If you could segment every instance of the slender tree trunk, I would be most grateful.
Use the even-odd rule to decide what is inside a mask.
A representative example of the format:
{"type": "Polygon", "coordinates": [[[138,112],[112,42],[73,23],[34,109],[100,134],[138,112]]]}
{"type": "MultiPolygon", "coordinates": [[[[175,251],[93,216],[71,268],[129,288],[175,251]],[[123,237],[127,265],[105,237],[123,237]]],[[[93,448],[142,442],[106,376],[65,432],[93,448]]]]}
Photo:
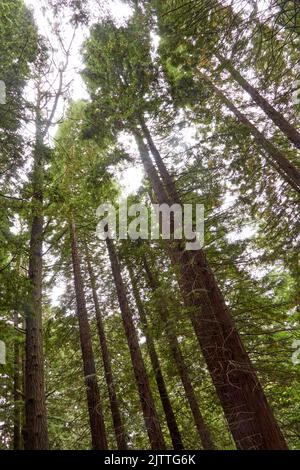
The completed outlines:
{"type": "Polygon", "coordinates": [[[138,339],[133,319],[131,310],[128,303],[125,287],[122,279],[120,266],[117,254],[113,243],[111,239],[107,237],[106,242],[111,264],[114,279],[125,332],[130,352],[134,372],[137,385],[146,428],[147,430],[152,450],[163,450],[166,448],[157,412],[155,406],[146,370],[139,345],[138,339]]]}
{"type": "MultiPolygon", "coordinates": [[[[22,387],[22,360],[20,348],[20,344],[17,337],[14,343],[14,382],[13,386],[14,404],[14,430],[13,449],[18,450],[22,449],[22,438],[21,440],[22,432],[22,420],[21,401],[22,397],[20,392],[22,387]]],[[[19,325],[19,316],[17,310],[14,313],[14,320],[15,334],[17,334],[17,329],[19,325]]]]}
{"type": "Polygon", "coordinates": [[[218,59],[221,63],[228,71],[231,75],[244,90],[250,95],[253,100],[264,112],[273,122],[286,136],[299,150],[300,148],[300,134],[295,127],[290,124],[281,113],[280,113],[259,93],[257,89],[250,84],[240,73],[233,65],[232,62],[223,57],[220,53],[216,52],[215,54],[218,59]]]}
{"type": "MultiPolygon", "coordinates": [[[[200,440],[204,450],[213,450],[216,448],[210,431],[204,419],[200,410],[192,382],[191,381],[185,361],[181,351],[181,349],[168,312],[165,302],[161,301],[157,307],[158,312],[163,323],[164,324],[167,337],[171,352],[179,374],[185,393],[188,402],[193,416],[195,425],[197,429],[200,440]]],[[[159,286],[157,279],[154,276],[150,268],[145,255],[143,261],[144,268],[147,276],[147,280],[154,295],[159,286]]]]}
{"type": "Polygon", "coordinates": [[[41,131],[41,118],[39,108],[40,104],[38,99],[37,109],[36,126],[36,142],[34,154],[34,164],[32,180],[33,191],[32,202],[32,218],[29,253],[29,271],[30,289],[28,303],[25,310],[26,318],[25,371],[25,416],[26,422],[24,432],[25,449],[30,450],[43,450],[48,448],[47,418],[46,409],[46,403],[44,381],[44,367],[42,321],[42,255],[43,233],[43,206],[44,150],[43,139],[41,131]]]}
{"type": "Polygon", "coordinates": [[[236,106],[231,102],[217,86],[215,86],[209,77],[202,73],[201,76],[213,90],[218,97],[236,117],[240,123],[244,125],[250,132],[253,136],[256,142],[265,152],[267,158],[272,165],[287,182],[300,194],[300,172],[273,143],[264,136],[248,119],[244,114],[240,112],[236,106]]]}
{"type": "MultiPolygon", "coordinates": [[[[191,320],[215,387],[224,411],[230,429],[238,449],[264,449],[268,450],[277,449],[287,449],[286,443],[264,394],[263,390],[253,367],[243,345],[212,271],[208,264],[203,250],[191,251],[185,250],[182,244],[175,241],[170,241],[167,246],[172,263],[179,268],[179,283],[186,306],[192,311],[191,320]]],[[[144,167],[158,200],[160,204],[173,202],[171,196],[166,193],[163,185],[150,158],[148,150],[139,134],[135,133],[144,167]]]]}
{"type": "MultiPolygon", "coordinates": [[[[23,347],[20,353],[21,357],[21,375],[22,397],[24,401],[25,393],[25,377],[26,363],[26,359],[25,348],[23,347]]],[[[26,419],[26,415],[24,403],[21,412],[21,433],[23,448],[25,448],[25,439],[26,431],[25,433],[26,419]]],[[[25,332],[26,330],[26,320],[24,316],[23,315],[22,322],[22,327],[25,332]]]]}
{"type": "Polygon", "coordinates": [[[98,450],[107,450],[108,448],[100,395],[97,381],[92,344],[91,335],[86,306],[82,276],[81,271],[75,223],[71,222],[70,228],[72,251],[72,257],[77,310],[77,314],[79,322],[80,339],[83,363],[83,369],[86,387],[88,408],[93,449],[98,450]]]}
{"type": "Polygon", "coordinates": [[[143,304],[134,276],[132,268],[128,266],[131,281],[132,289],[134,296],[146,341],[148,351],[155,377],[160,397],[165,414],[167,423],[171,438],[174,450],[183,450],[184,448],[181,436],[173,409],[162,372],[159,359],[156,351],[154,342],[150,333],[147,317],[143,304]]]}
{"type": "Polygon", "coordinates": [[[142,131],[143,135],[145,138],[156,163],[159,172],[163,181],[166,191],[170,196],[173,203],[180,203],[180,198],[177,192],[175,184],[166,167],[156,146],[153,140],[150,132],[147,126],[143,115],[140,115],[139,121],[142,131]]]}
{"type": "Polygon", "coordinates": [[[123,424],[117,396],[115,383],[112,370],[110,354],[108,349],[104,327],[99,303],[96,286],[96,281],[87,246],[86,244],[86,258],[92,292],[96,318],[99,340],[102,353],[103,362],[110,403],[111,410],[114,428],[117,444],[119,450],[127,450],[128,446],[127,445],[126,433],[123,424]]]}

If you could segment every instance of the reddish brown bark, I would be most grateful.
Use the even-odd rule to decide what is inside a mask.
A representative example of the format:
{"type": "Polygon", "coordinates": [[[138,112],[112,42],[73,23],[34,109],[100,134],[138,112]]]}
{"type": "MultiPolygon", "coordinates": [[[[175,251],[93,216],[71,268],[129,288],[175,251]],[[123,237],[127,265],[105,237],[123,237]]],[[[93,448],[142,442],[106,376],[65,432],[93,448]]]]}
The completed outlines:
{"type": "Polygon", "coordinates": [[[168,171],[154,142],[145,121],[144,116],[140,115],[139,122],[140,123],[143,135],[146,140],[150,150],[153,156],[167,193],[169,194],[173,203],[180,203],[180,199],[178,194],[173,180],[168,171]]]}
{"type": "Polygon", "coordinates": [[[26,324],[25,363],[25,426],[23,432],[25,449],[30,450],[43,450],[48,449],[47,419],[44,380],[44,364],[43,345],[42,322],[42,260],[43,226],[44,222],[43,213],[44,150],[41,129],[41,119],[39,109],[40,104],[38,99],[36,122],[36,143],[34,153],[34,164],[32,178],[33,195],[32,196],[32,217],[29,252],[29,271],[30,289],[28,297],[28,302],[25,308],[26,324]]]}
{"type": "MultiPolygon", "coordinates": [[[[14,380],[13,384],[14,406],[14,418],[13,449],[18,450],[22,449],[22,412],[21,403],[22,397],[21,393],[22,385],[22,358],[20,348],[20,344],[17,337],[14,343],[14,380]]],[[[18,312],[14,311],[14,325],[16,331],[19,326],[19,317],[18,312]]]]}
{"type": "MultiPolygon", "coordinates": [[[[204,450],[213,450],[216,448],[209,428],[205,422],[201,412],[191,379],[190,378],[186,364],[171,320],[168,311],[167,306],[162,298],[157,305],[157,310],[164,325],[170,349],[182,383],[183,387],[185,391],[185,395],[190,407],[194,421],[202,446],[204,450]]],[[[159,283],[151,270],[149,265],[145,256],[143,258],[143,263],[149,285],[154,294],[159,287],[159,283]]]]}
{"type": "Polygon", "coordinates": [[[90,427],[93,449],[98,450],[107,450],[108,448],[100,395],[97,380],[92,346],[91,333],[88,318],[82,277],[75,224],[72,222],[70,225],[70,229],[72,252],[72,258],[75,290],[77,310],[79,325],[80,341],[82,354],[84,378],[86,387],[88,412],[89,414],[90,427]]]}
{"type": "Polygon", "coordinates": [[[123,424],[118,400],[116,390],[115,382],[112,370],[110,354],[107,344],[103,321],[98,298],[96,286],[96,281],[87,246],[86,249],[86,258],[92,292],[96,317],[99,340],[101,349],[106,382],[107,384],[109,399],[117,445],[119,450],[128,450],[126,434],[123,424]]]}
{"type": "MultiPolygon", "coordinates": [[[[248,355],[243,345],[212,271],[208,264],[203,250],[191,251],[185,250],[182,244],[171,240],[167,248],[173,264],[178,267],[179,282],[185,303],[191,310],[191,320],[215,387],[230,429],[238,449],[263,449],[270,450],[275,449],[282,450],[287,449],[287,445],[276,421],[248,355]]],[[[144,167],[160,204],[165,203],[173,203],[171,195],[166,193],[163,185],[149,156],[148,150],[138,133],[136,137],[144,167]]]]}
{"type": "Polygon", "coordinates": [[[131,310],[128,303],[125,287],[122,279],[120,266],[117,254],[112,240],[107,237],[106,242],[111,264],[114,279],[122,318],[125,332],[131,357],[132,365],[139,394],[144,420],[152,450],[163,450],[166,448],[162,432],[158,415],[155,406],[146,370],[140,348],[131,310]]]}
{"type": "Polygon", "coordinates": [[[155,377],[160,397],[165,414],[168,427],[174,450],[183,450],[184,448],[181,436],[173,409],[163,375],[159,359],[156,351],[154,342],[149,330],[147,316],[134,276],[132,268],[128,266],[133,292],[138,311],[146,341],[148,351],[155,377]]]}

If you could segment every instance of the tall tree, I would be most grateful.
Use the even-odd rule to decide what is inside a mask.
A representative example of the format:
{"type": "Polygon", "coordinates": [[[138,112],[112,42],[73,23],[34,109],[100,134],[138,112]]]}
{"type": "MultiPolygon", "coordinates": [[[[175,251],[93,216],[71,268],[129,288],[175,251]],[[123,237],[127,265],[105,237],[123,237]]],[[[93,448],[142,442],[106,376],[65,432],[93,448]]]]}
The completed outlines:
{"type": "MultiPolygon", "coordinates": [[[[214,275],[202,249],[192,252],[184,249],[181,243],[171,242],[166,246],[173,264],[178,267],[180,284],[186,305],[192,311],[191,320],[202,351],[205,358],[231,431],[238,448],[245,449],[279,448],[286,449],[286,444],[252,365],[246,352],[214,275]],[[248,419],[242,420],[240,410],[248,419]]],[[[114,109],[114,114],[110,113],[110,109],[107,105],[104,112],[110,116],[110,132],[113,133],[122,128],[133,132],[137,139],[144,168],[159,203],[173,204],[177,201],[173,197],[176,191],[169,178],[164,177],[161,170],[161,181],[149,156],[148,150],[138,132],[140,114],[157,110],[159,103],[158,93],[153,91],[159,77],[150,56],[149,33],[138,32],[138,26],[145,20],[139,11],[126,28],[117,30],[108,23],[105,27],[95,26],[88,44],[85,59],[89,68],[85,73],[92,95],[93,100],[91,111],[95,108],[95,128],[100,114],[101,102],[110,102],[117,88],[121,91],[118,103],[118,109],[114,109]],[[129,116],[127,100],[134,96],[135,101],[129,116]],[[122,46],[126,51],[126,59],[117,62],[122,46]],[[140,48],[134,52],[131,47],[139,40],[140,48]],[[152,99],[144,100],[146,89],[152,99]],[[95,54],[100,54],[101,60],[94,60],[95,54]],[[103,81],[104,71],[109,80],[103,81]],[[109,55],[104,54],[109,46],[109,55]]],[[[155,151],[153,157],[160,168],[164,166],[162,158],[155,151]]]]}
{"type": "Polygon", "coordinates": [[[231,61],[226,59],[222,54],[216,52],[216,57],[221,61],[222,66],[226,68],[232,76],[243,89],[250,95],[253,100],[264,112],[273,122],[286,136],[290,141],[292,143],[300,150],[300,134],[295,127],[288,122],[287,119],[270,104],[267,99],[263,97],[261,93],[243,77],[243,76],[234,66],[231,61]]]}
{"type": "Polygon", "coordinates": [[[43,349],[42,318],[43,272],[43,242],[45,238],[44,221],[45,177],[47,176],[46,163],[50,150],[46,143],[47,134],[53,124],[61,97],[66,91],[64,84],[64,75],[67,68],[73,38],[67,47],[63,43],[61,47],[64,55],[64,60],[57,69],[53,70],[50,64],[49,52],[44,39],[40,38],[39,51],[33,79],[36,87],[36,101],[33,105],[35,133],[32,155],[33,165],[30,182],[32,186],[29,255],[29,265],[28,272],[30,285],[26,307],[26,343],[25,376],[25,413],[26,417],[25,434],[25,449],[46,449],[48,445],[47,424],[44,379],[44,364],[43,349]],[[51,82],[49,85],[48,74],[56,72],[58,83],[53,92],[51,82]]]}
{"type": "Polygon", "coordinates": [[[110,353],[108,348],[104,326],[97,293],[96,280],[90,257],[88,246],[86,244],[85,249],[85,254],[92,292],[99,339],[101,349],[106,381],[109,397],[111,410],[113,421],[115,434],[119,451],[120,450],[127,450],[127,438],[123,423],[118,400],[117,395],[115,381],[112,370],[110,353]]]}
{"type": "Polygon", "coordinates": [[[72,249],[72,257],[74,277],[74,282],[76,298],[78,320],[79,320],[80,341],[82,354],[84,375],[86,387],[87,400],[90,422],[90,427],[92,439],[92,447],[96,450],[105,450],[108,448],[100,395],[98,386],[92,346],[91,335],[88,319],[83,283],[81,272],[80,262],[76,230],[76,224],[72,221],[70,225],[70,229],[72,249]]]}
{"type": "Polygon", "coordinates": [[[226,105],[229,110],[233,112],[238,121],[246,127],[254,137],[254,138],[257,143],[265,152],[269,161],[272,165],[287,182],[299,193],[300,189],[300,172],[294,164],[285,156],[281,150],[274,145],[271,141],[264,137],[264,134],[257,129],[249,120],[225,95],[212,81],[207,75],[201,73],[201,76],[208,84],[221,101],[226,105]]]}
{"type": "Polygon", "coordinates": [[[158,416],[152,394],[143,359],[140,349],[137,334],[133,320],[132,313],[128,303],[125,287],[122,279],[120,266],[117,254],[112,240],[107,236],[106,243],[109,255],[117,293],[125,332],[131,356],[132,364],[139,393],[145,423],[152,450],[161,450],[165,449],[165,443],[160,424],[159,416],[158,416]]]}
{"type": "MultiPolygon", "coordinates": [[[[194,421],[196,427],[204,450],[214,450],[215,446],[212,435],[209,428],[204,419],[200,409],[194,389],[179,343],[178,339],[174,330],[172,322],[169,317],[166,303],[160,302],[157,307],[161,319],[165,327],[166,334],[173,358],[177,368],[179,376],[180,376],[187,400],[190,406],[194,421]]],[[[148,282],[154,295],[159,287],[158,282],[150,268],[145,256],[143,257],[143,263],[148,282]]]]}
{"type": "MultiPolygon", "coordinates": [[[[0,8],[1,23],[0,27],[1,61],[0,68],[1,90],[0,119],[0,137],[1,141],[0,162],[1,206],[6,207],[6,214],[1,223],[1,231],[4,230],[6,240],[11,240],[10,255],[14,264],[17,277],[22,277],[15,261],[19,256],[20,247],[10,232],[15,215],[20,213],[24,202],[20,194],[21,185],[18,175],[25,162],[26,146],[25,148],[26,137],[19,131],[24,123],[28,109],[23,94],[25,86],[31,77],[31,68],[35,67],[38,53],[38,39],[37,30],[32,14],[26,7],[22,0],[2,2],[0,8]]],[[[17,368],[19,363],[20,349],[16,344],[15,386],[19,391],[14,393],[16,402],[15,407],[16,414],[15,447],[20,447],[20,424],[19,420],[20,406],[20,391],[17,368]]],[[[36,438],[31,438],[39,442],[37,446],[47,447],[47,443],[45,427],[43,423],[44,406],[41,402],[40,411],[42,411],[41,424],[36,425],[36,438]],[[41,429],[41,436],[37,435],[41,429]]],[[[23,314],[23,306],[17,304],[13,309],[23,314]]],[[[35,394],[32,390],[30,399],[34,408],[35,394]]],[[[36,381],[38,395],[39,393],[40,381],[36,381]]],[[[35,374],[34,367],[30,376],[35,374]]],[[[12,263],[8,262],[7,268],[12,263]]]]}
{"type": "Polygon", "coordinates": [[[30,290],[26,307],[26,350],[25,373],[25,414],[26,418],[25,431],[25,449],[48,449],[46,405],[44,378],[44,366],[42,320],[42,261],[43,239],[44,222],[43,213],[43,189],[45,149],[43,141],[41,107],[41,91],[40,84],[38,84],[38,93],[36,107],[36,121],[35,119],[36,130],[34,154],[34,166],[32,176],[32,186],[33,190],[32,201],[32,219],[30,239],[29,262],[29,268],[30,290]]]}
{"type": "Polygon", "coordinates": [[[175,415],[169,396],[166,384],[163,375],[159,359],[155,347],[154,341],[149,330],[149,326],[147,316],[140,294],[134,275],[132,267],[129,265],[128,267],[133,293],[138,311],[144,334],[146,338],[147,347],[154,373],[156,382],[163,408],[165,413],[166,419],[174,450],[182,450],[184,449],[181,435],[178,426],[175,415]]]}
{"type": "MultiPolygon", "coordinates": [[[[267,401],[261,385],[243,345],[225,302],[214,275],[207,261],[203,250],[188,251],[179,242],[170,243],[167,248],[172,261],[179,269],[179,282],[185,302],[187,307],[191,308],[191,320],[202,351],[205,358],[232,434],[238,449],[286,448],[285,441],[267,401]],[[240,410],[249,418],[246,422],[241,417],[240,410]],[[264,415],[263,421],[260,419],[264,415]]],[[[151,160],[147,148],[140,137],[138,141],[144,167],[160,205],[165,203],[171,205],[175,203],[166,191],[151,160]]],[[[165,180],[165,188],[171,182],[165,180]]],[[[160,165],[164,165],[162,159],[160,165]]]]}

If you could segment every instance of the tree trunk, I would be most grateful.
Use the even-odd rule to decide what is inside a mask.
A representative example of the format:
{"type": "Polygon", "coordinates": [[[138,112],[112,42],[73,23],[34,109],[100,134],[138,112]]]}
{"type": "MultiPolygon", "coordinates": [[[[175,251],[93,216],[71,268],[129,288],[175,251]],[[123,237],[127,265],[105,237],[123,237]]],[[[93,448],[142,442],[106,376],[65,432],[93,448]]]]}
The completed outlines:
{"type": "Polygon", "coordinates": [[[262,133],[252,124],[244,114],[239,111],[236,107],[224,94],[219,88],[215,86],[209,77],[202,73],[201,76],[206,81],[220,99],[236,117],[240,123],[244,125],[252,134],[256,142],[266,153],[266,157],[272,165],[287,182],[300,194],[300,172],[285,156],[270,140],[266,139],[262,133]]]}
{"type": "MultiPolygon", "coordinates": [[[[14,343],[14,381],[13,385],[14,405],[14,429],[13,450],[22,450],[22,414],[20,401],[22,400],[21,393],[20,393],[22,386],[22,359],[20,351],[20,345],[17,337],[14,343]]],[[[15,334],[17,334],[17,329],[19,325],[19,317],[18,312],[14,311],[14,320],[15,334]]]]}
{"type": "MultiPolygon", "coordinates": [[[[23,395],[23,400],[25,400],[25,381],[26,361],[26,357],[25,348],[23,347],[21,351],[21,383],[23,395]]],[[[21,433],[23,445],[23,448],[25,448],[25,439],[26,431],[25,433],[26,425],[26,420],[25,401],[24,402],[21,412],[21,433]]],[[[25,332],[26,330],[26,320],[24,316],[23,315],[22,322],[22,327],[25,332]]]]}
{"type": "MultiPolygon", "coordinates": [[[[161,301],[157,307],[158,312],[163,323],[164,324],[167,337],[171,352],[179,374],[183,387],[185,391],[185,395],[190,407],[202,446],[204,450],[213,450],[216,448],[210,431],[205,422],[199,407],[193,385],[189,376],[188,370],[173,326],[165,302],[161,301]]],[[[143,263],[149,285],[153,293],[155,293],[159,286],[158,282],[150,269],[149,265],[145,256],[143,258],[143,263]]]]}
{"type": "Polygon", "coordinates": [[[155,406],[151,391],[150,385],[141,352],[135,327],[133,320],[132,313],[129,306],[124,285],[121,274],[121,271],[117,254],[113,243],[111,239],[107,238],[106,242],[111,264],[114,279],[125,332],[130,352],[134,372],[137,385],[146,428],[147,430],[152,450],[162,450],[166,449],[164,439],[160,425],[159,418],[155,406]]]}
{"type": "Polygon", "coordinates": [[[75,223],[71,222],[70,228],[72,251],[72,257],[77,310],[77,314],[79,322],[79,328],[83,365],[83,369],[86,387],[88,408],[93,449],[98,450],[107,450],[108,448],[100,395],[96,375],[90,328],[88,319],[80,263],[75,223]]]}
{"type": "MultiPolygon", "coordinates": [[[[192,311],[191,320],[215,387],[221,403],[230,429],[238,449],[264,449],[268,450],[277,449],[287,449],[286,443],[264,394],[260,383],[240,338],[213,273],[207,261],[203,250],[188,251],[183,248],[182,244],[171,240],[166,246],[173,265],[179,267],[179,283],[186,306],[192,311]]],[[[167,195],[150,158],[148,150],[140,136],[136,133],[136,137],[144,167],[160,204],[173,202],[170,195],[167,195]]]]}
{"type": "Polygon", "coordinates": [[[96,318],[99,339],[102,355],[106,381],[107,385],[113,422],[118,450],[127,450],[128,446],[127,447],[126,433],[123,424],[116,392],[116,388],[111,365],[111,361],[110,354],[108,349],[104,327],[96,287],[96,281],[87,246],[86,244],[86,258],[92,292],[96,318]]]}
{"type": "MultiPolygon", "coordinates": [[[[44,450],[48,448],[47,418],[46,409],[46,403],[44,381],[44,367],[42,321],[42,256],[43,234],[43,205],[44,151],[43,140],[41,132],[41,120],[40,113],[38,110],[36,120],[36,142],[34,154],[34,165],[32,179],[33,192],[32,201],[32,221],[30,238],[29,257],[29,271],[30,289],[28,302],[25,308],[26,322],[25,367],[25,418],[26,422],[24,430],[24,442],[26,450],[44,450]]],[[[39,101],[36,109],[39,109],[39,101]]]]}
{"type": "Polygon", "coordinates": [[[154,159],[164,184],[166,192],[169,194],[174,204],[175,203],[180,203],[180,198],[177,192],[175,184],[166,167],[156,146],[153,140],[150,132],[147,126],[143,115],[140,115],[139,121],[144,137],[146,140],[154,159]]]}
{"type": "Polygon", "coordinates": [[[168,427],[174,450],[183,450],[184,448],[180,432],[177,424],[176,419],[163,376],[159,360],[152,337],[149,331],[149,327],[147,317],[134,276],[132,268],[128,266],[133,293],[139,314],[145,337],[148,351],[155,377],[160,397],[165,414],[168,427]]]}
{"type": "Polygon", "coordinates": [[[231,75],[246,92],[250,95],[253,100],[264,112],[273,122],[286,136],[299,150],[300,148],[300,133],[286,120],[284,116],[280,113],[259,93],[257,89],[250,84],[240,73],[233,65],[232,62],[223,57],[220,53],[216,52],[215,54],[218,59],[221,63],[228,71],[231,75]]]}

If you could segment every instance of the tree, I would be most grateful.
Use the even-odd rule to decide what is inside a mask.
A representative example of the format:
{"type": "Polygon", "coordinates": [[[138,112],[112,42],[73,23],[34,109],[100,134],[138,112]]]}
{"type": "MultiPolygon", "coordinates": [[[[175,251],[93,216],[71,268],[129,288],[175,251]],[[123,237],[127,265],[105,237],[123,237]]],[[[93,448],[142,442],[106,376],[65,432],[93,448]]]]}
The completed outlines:
{"type": "MultiPolygon", "coordinates": [[[[80,139],[76,122],[81,119],[85,103],[79,102],[70,107],[68,119],[61,126],[57,135],[56,152],[56,160],[54,160],[52,169],[55,183],[55,198],[64,203],[64,209],[62,213],[64,223],[68,225],[70,232],[72,261],[77,310],[85,385],[86,385],[87,402],[92,440],[92,447],[97,450],[104,450],[108,448],[107,440],[100,395],[97,379],[90,327],[88,318],[78,243],[77,229],[74,216],[68,216],[69,212],[73,213],[77,206],[77,218],[84,217],[78,210],[81,197],[89,183],[90,174],[85,165],[90,169],[96,162],[80,161],[82,151],[88,156],[100,151],[95,145],[85,146],[80,139]],[[84,179],[79,181],[80,173],[84,173],[84,179]],[[58,169],[55,165],[59,162],[58,169]]],[[[98,154],[94,159],[99,159],[98,154]]]]}
{"type": "Polygon", "coordinates": [[[66,61],[59,71],[59,85],[53,96],[47,90],[48,83],[46,73],[48,66],[47,48],[41,40],[41,49],[36,66],[35,80],[37,93],[34,108],[35,139],[33,146],[33,167],[31,177],[32,194],[31,199],[30,239],[28,273],[30,284],[25,313],[26,317],[25,399],[25,413],[26,417],[25,434],[25,449],[47,449],[48,445],[46,410],[44,382],[44,368],[42,324],[43,245],[44,235],[44,185],[46,160],[50,150],[45,143],[45,138],[54,118],[58,103],[63,91],[63,78],[68,62],[69,50],[66,50],[66,61]],[[49,115],[44,115],[43,110],[50,105],[49,115]]]}
{"type": "MultiPolygon", "coordinates": [[[[202,351],[205,358],[230,428],[238,448],[286,448],[286,444],[267,401],[254,369],[245,350],[213,273],[202,250],[191,252],[184,249],[180,243],[172,242],[167,245],[168,252],[174,266],[178,266],[179,282],[186,305],[191,311],[191,320],[202,351]],[[237,402],[240,410],[253,418],[245,422],[237,410],[237,402]],[[216,363],[221,365],[216,369],[216,363]]],[[[149,49],[149,33],[145,33],[139,49],[132,50],[133,45],[141,35],[136,25],[143,19],[139,10],[127,29],[114,30],[109,22],[105,27],[96,26],[87,45],[86,62],[89,67],[85,73],[93,100],[91,112],[95,109],[93,131],[97,125],[101,109],[105,103],[105,113],[109,112],[108,104],[118,89],[122,92],[118,100],[118,106],[107,122],[112,135],[122,128],[133,132],[136,138],[144,168],[159,203],[173,204],[176,191],[175,185],[162,173],[167,171],[158,152],[154,152],[153,156],[160,171],[160,178],[150,158],[147,148],[139,131],[139,116],[143,113],[152,112],[157,108],[159,101],[158,93],[153,92],[154,78],[158,79],[158,73],[151,61],[149,49]],[[127,58],[116,63],[123,45],[128,52],[121,55],[127,58]],[[128,100],[134,96],[134,104],[128,114],[128,100]],[[136,63],[145,64],[145,67],[134,67],[136,63]],[[145,87],[150,97],[145,101],[145,87]],[[108,47],[110,55],[104,55],[108,47]],[[98,60],[93,60],[96,55],[98,60]]]]}
{"type": "Polygon", "coordinates": [[[76,295],[77,311],[79,321],[80,335],[84,374],[87,392],[87,401],[89,413],[93,449],[98,450],[107,450],[107,442],[100,397],[97,381],[92,347],[91,336],[88,320],[81,272],[75,223],[71,222],[70,228],[72,248],[72,254],[75,291],[76,295]]]}
{"type": "Polygon", "coordinates": [[[132,268],[131,266],[128,266],[132,288],[141,323],[143,328],[143,332],[146,338],[147,347],[155,377],[157,386],[162,404],[165,414],[174,450],[182,450],[184,449],[182,440],[177,423],[176,418],[169,396],[159,360],[153,339],[149,330],[149,326],[146,313],[142,301],[132,268]]]}
{"type": "Polygon", "coordinates": [[[1,168],[1,184],[10,179],[25,161],[22,155],[24,142],[24,136],[19,132],[22,122],[26,114],[25,101],[22,93],[26,84],[30,76],[30,67],[35,62],[38,48],[37,41],[37,29],[31,13],[22,0],[12,1],[8,0],[1,3],[0,10],[1,22],[0,35],[1,52],[0,79],[4,86],[3,90],[4,96],[1,95],[0,114],[0,127],[1,149],[0,160],[1,168]],[[24,37],[27,39],[24,44],[24,37]]]}
{"type": "Polygon", "coordinates": [[[161,430],[159,418],[156,410],[143,360],[139,346],[138,339],[133,320],[131,311],[127,300],[125,288],[122,278],[118,257],[113,243],[111,239],[107,236],[106,243],[109,255],[116,288],[126,336],[131,356],[132,364],[138,389],[146,427],[152,449],[161,450],[165,449],[165,444],[163,435],[161,430]]]}
{"type": "MultiPolygon", "coordinates": [[[[122,9],[115,1],[44,0],[28,11],[22,0],[4,0],[0,6],[0,332],[0,449],[107,449],[114,450],[141,449],[274,449],[299,448],[299,372],[297,345],[299,341],[299,148],[297,123],[299,111],[299,9],[296,2],[281,0],[258,2],[212,0],[151,2],[139,0],[122,0],[122,9]],[[170,239],[145,237],[144,215],[150,225],[152,204],[179,207],[184,218],[187,205],[205,205],[203,248],[187,245],[188,239],[177,240],[175,213],[158,225],[170,224],[170,239]],[[99,240],[99,206],[109,202],[116,211],[117,228],[124,222],[119,204],[124,196],[128,202],[127,223],[141,233],[138,240],[110,235],[106,242],[99,240]],[[74,65],[80,48],[70,49],[86,35],[81,52],[85,65],[82,75],[91,96],[84,101],[73,102],[74,65]],[[143,204],[142,213],[134,219],[132,203],[143,204]],[[38,11],[44,18],[36,25],[32,17],[38,11]],[[140,169],[145,176],[139,184],[140,169]]],[[[199,218],[192,214],[191,229],[199,225],[199,218]]]]}
{"type": "Polygon", "coordinates": [[[96,280],[90,257],[88,246],[86,244],[85,252],[91,287],[97,324],[98,334],[101,348],[107,386],[110,402],[111,411],[113,420],[116,438],[119,450],[127,450],[127,442],[126,433],[122,419],[118,400],[116,390],[115,381],[112,370],[110,353],[108,349],[104,326],[97,293],[96,280]]]}

